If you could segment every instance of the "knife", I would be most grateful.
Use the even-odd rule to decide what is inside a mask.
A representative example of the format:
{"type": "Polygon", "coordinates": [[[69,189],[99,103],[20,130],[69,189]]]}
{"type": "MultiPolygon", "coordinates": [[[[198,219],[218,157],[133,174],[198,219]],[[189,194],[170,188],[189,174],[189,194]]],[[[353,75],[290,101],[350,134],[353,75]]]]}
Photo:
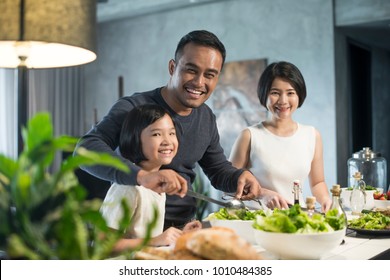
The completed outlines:
{"type": "Polygon", "coordinates": [[[187,193],[188,196],[203,200],[209,202],[225,207],[229,206],[228,205],[228,203],[217,200],[202,194],[192,191],[193,190],[188,190],[187,193]]]}

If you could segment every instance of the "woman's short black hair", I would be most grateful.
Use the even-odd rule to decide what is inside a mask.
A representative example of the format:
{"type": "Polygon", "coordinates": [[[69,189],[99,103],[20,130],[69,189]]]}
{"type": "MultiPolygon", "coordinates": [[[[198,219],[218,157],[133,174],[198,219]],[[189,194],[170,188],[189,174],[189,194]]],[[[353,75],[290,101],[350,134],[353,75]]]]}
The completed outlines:
{"type": "MultiPolygon", "coordinates": [[[[122,125],[119,143],[119,149],[122,156],[128,159],[133,163],[138,164],[142,161],[147,160],[145,156],[142,151],[141,134],[144,129],[162,117],[167,114],[170,115],[162,106],[155,104],[145,104],[133,108],[127,115],[122,125]]],[[[173,123],[175,124],[173,120],[172,118],[173,123]]]]}
{"type": "Polygon", "coordinates": [[[261,104],[267,109],[267,99],[273,82],[275,78],[279,78],[284,80],[290,83],[293,86],[299,98],[298,108],[303,104],[306,97],[306,87],[305,82],[303,76],[298,68],[294,64],[284,61],[273,63],[266,67],[259,80],[257,90],[258,97],[261,104]]]}
{"type": "Polygon", "coordinates": [[[226,56],[226,51],[225,47],[215,34],[205,30],[196,30],[189,33],[182,37],[177,46],[175,53],[175,61],[179,61],[180,58],[183,54],[183,50],[186,45],[190,43],[215,49],[221,53],[222,59],[222,69],[224,64],[226,56]]]}

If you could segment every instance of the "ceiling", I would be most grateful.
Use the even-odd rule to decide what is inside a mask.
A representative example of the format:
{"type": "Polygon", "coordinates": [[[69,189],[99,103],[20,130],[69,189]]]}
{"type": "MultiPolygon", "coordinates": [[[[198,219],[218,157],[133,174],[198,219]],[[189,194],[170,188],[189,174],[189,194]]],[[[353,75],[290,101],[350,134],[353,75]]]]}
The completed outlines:
{"type": "Polygon", "coordinates": [[[231,1],[229,0],[98,0],[97,11],[97,18],[98,22],[102,22],[126,18],[140,16],[152,13],[160,12],[192,6],[206,4],[215,2],[226,1],[231,1]]]}
{"type": "MultiPolygon", "coordinates": [[[[121,19],[141,16],[149,14],[188,7],[197,5],[208,4],[215,2],[228,1],[231,0],[97,0],[97,22],[103,22],[121,19]]],[[[349,37],[369,46],[374,46],[390,50],[390,20],[380,21],[346,26],[337,26],[341,31],[349,37]]]]}

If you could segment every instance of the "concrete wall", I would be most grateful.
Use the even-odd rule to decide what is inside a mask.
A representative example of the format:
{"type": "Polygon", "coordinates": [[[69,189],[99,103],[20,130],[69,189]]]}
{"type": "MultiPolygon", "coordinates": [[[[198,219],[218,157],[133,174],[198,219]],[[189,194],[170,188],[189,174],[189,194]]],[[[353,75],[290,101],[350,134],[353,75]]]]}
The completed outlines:
{"type": "Polygon", "coordinates": [[[125,94],[152,89],[166,84],[168,77],[168,62],[173,56],[176,45],[181,36],[194,29],[207,29],[217,34],[227,48],[227,61],[234,61],[263,58],[267,59],[269,63],[280,60],[287,60],[297,65],[305,77],[308,89],[308,96],[303,106],[296,112],[296,121],[315,126],[322,134],[324,146],[325,176],[329,187],[336,182],[336,141],[334,55],[333,34],[333,0],[273,0],[231,0],[206,5],[202,5],[189,9],[182,9],[130,19],[99,24],[98,45],[98,60],[86,67],[86,88],[87,92],[86,109],[87,120],[93,120],[93,109],[98,108],[98,120],[105,114],[118,97],[118,76],[123,76],[125,94]]]}
{"type": "Polygon", "coordinates": [[[337,98],[336,107],[337,131],[337,169],[338,173],[337,180],[341,183],[346,183],[348,179],[347,176],[348,171],[346,162],[356,150],[352,150],[352,143],[353,139],[350,119],[351,113],[350,103],[353,93],[351,89],[351,84],[349,72],[350,62],[349,54],[348,50],[351,39],[360,44],[371,54],[371,77],[367,77],[370,81],[371,85],[372,137],[372,149],[377,152],[380,152],[387,161],[387,185],[389,185],[390,179],[390,166],[389,162],[390,156],[390,116],[388,112],[390,93],[390,59],[390,30],[389,26],[390,20],[390,1],[386,0],[335,0],[335,58],[336,94],[337,98]]]}

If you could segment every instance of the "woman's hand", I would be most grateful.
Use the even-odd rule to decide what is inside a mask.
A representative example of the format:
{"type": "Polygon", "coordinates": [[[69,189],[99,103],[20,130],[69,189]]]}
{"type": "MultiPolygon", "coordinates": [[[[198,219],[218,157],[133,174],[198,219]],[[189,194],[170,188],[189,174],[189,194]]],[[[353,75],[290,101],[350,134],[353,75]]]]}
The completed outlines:
{"type": "Polygon", "coordinates": [[[325,213],[330,210],[331,204],[332,206],[332,200],[330,199],[328,199],[324,201],[321,205],[321,210],[324,214],[325,213]]]}
{"type": "Polygon", "coordinates": [[[260,198],[263,204],[267,207],[271,209],[277,208],[280,209],[287,209],[289,208],[289,204],[291,205],[292,203],[283,198],[281,195],[276,192],[266,189],[262,188],[261,191],[260,198]]]}

